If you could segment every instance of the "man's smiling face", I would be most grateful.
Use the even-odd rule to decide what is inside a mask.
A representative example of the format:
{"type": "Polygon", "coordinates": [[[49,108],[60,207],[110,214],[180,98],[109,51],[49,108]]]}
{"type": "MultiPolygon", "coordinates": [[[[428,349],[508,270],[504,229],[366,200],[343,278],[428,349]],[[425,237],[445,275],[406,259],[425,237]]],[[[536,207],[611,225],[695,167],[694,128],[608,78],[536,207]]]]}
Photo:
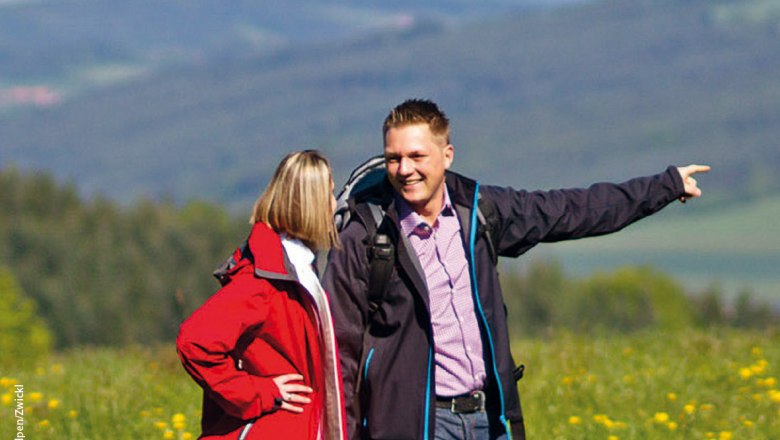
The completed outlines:
{"type": "Polygon", "coordinates": [[[437,216],[442,207],[445,172],[451,165],[454,154],[453,146],[447,143],[445,136],[435,136],[426,123],[420,123],[391,128],[386,132],[384,151],[388,177],[391,184],[416,213],[426,217],[437,216]]]}

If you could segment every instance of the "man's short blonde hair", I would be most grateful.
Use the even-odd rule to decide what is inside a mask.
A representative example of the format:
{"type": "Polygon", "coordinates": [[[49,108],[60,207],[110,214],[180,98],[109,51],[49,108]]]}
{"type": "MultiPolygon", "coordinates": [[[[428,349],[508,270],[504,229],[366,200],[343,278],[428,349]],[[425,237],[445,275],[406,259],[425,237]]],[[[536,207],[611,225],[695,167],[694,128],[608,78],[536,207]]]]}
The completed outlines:
{"type": "Polygon", "coordinates": [[[291,153],[285,156],[277,168],[272,179],[262,194],[255,203],[250,223],[264,222],[278,233],[284,233],[301,241],[313,250],[320,250],[338,246],[338,237],[333,220],[333,213],[331,203],[333,180],[330,166],[326,158],[317,150],[307,150],[291,153]]]}
{"type": "Polygon", "coordinates": [[[449,134],[449,121],[447,117],[433,101],[420,99],[409,99],[393,108],[386,118],[383,125],[383,136],[386,136],[388,131],[393,128],[422,123],[427,124],[432,134],[442,138],[446,145],[450,143],[449,134]]]}

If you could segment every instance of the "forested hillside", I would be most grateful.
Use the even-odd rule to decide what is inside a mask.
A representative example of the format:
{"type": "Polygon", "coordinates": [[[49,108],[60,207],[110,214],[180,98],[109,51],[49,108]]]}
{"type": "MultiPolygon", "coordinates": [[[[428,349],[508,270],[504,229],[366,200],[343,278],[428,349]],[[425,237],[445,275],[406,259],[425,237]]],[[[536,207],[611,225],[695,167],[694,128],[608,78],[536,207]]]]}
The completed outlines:
{"type": "Polygon", "coordinates": [[[292,46],[272,53],[231,53],[106,89],[49,108],[0,114],[0,163],[51,170],[57,177],[74,179],[88,193],[97,192],[126,202],[140,196],[169,196],[180,202],[198,196],[236,209],[249,203],[284,151],[304,147],[321,147],[333,160],[339,180],[363,158],[380,150],[379,126],[388,109],[407,96],[436,98],[454,120],[453,139],[457,149],[456,169],[499,183],[533,187],[582,185],[595,180],[616,180],[659,171],[670,163],[705,162],[716,170],[705,182],[709,197],[703,203],[749,198],[778,192],[780,159],[780,58],[776,1],[693,0],[682,2],[639,0],[606,0],[545,11],[519,13],[481,23],[457,24],[411,17],[405,26],[365,37],[292,46]]]}
{"type": "Polygon", "coordinates": [[[26,295],[35,300],[40,314],[52,332],[55,344],[60,347],[79,343],[120,345],[125,343],[171,340],[177,332],[180,321],[219,286],[210,275],[211,271],[240,244],[248,230],[247,224],[230,217],[218,207],[204,203],[192,203],[179,209],[168,202],[142,200],[124,208],[104,198],[81,199],[74,185],[58,185],[48,174],[22,174],[12,168],[0,171],[0,266],[9,267],[26,295]]]}

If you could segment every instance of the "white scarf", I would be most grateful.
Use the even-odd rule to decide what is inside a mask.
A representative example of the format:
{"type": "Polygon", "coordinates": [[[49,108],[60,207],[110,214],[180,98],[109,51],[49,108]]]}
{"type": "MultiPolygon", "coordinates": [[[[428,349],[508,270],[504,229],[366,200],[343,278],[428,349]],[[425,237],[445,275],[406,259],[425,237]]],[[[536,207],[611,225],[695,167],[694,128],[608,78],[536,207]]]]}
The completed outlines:
{"type": "Polygon", "coordinates": [[[340,389],[341,378],[339,372],[335,334],[328,299],[312,267],[314,253],[299,240],[281,234],[282,244],[290,261],[294,266],[298,280],[312,299],[316,307],[319,328],[324,351],[324,376],[325,380],[323,416],[321,421],[319,438],[327,440],[343,440],[344,423],[342,419],[341,402],[342,397],[340,389]]]}

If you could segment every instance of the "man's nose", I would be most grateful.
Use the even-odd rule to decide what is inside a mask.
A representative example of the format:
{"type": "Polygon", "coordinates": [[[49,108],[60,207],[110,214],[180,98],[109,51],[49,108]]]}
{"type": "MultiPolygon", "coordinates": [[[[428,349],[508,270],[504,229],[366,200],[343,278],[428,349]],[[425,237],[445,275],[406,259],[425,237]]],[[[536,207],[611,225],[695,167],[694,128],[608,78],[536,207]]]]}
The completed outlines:
{"type": "Polygon", "coordinates": [[[407,175],[412,173],[414,168],[411,159],[407,158],[400,158],[399,161],[398,174],[403,175],[407,175]]]}

